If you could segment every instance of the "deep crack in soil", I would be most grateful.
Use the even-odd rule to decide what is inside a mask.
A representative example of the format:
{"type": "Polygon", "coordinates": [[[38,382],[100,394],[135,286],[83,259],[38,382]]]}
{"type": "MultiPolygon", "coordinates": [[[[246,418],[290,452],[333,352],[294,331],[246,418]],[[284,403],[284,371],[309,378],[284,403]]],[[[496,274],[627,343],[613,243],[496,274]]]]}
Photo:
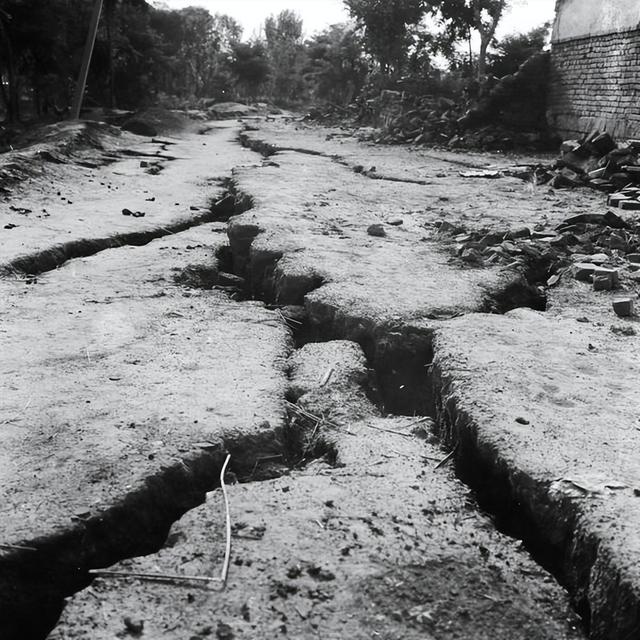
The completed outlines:
{"type": "MultiPolygon", "coordinates": [[[[286,250],[252,252],[252,246],[262,229],[245,225],[229,230],[229,246],[217,250],[217,265],[194,265],[177,273],[175,279],[181,286],[207,289],[224,286],[235,299],[254,298],[277,310],[293,332],[296,347],[342,339],[358,343],[365,355],[370,375],[362,383],[368,397],[375,401],[383,415],[435,418],[435,433],[456,450],[456,466],[459,476],[477,491],[481,505],[493,514],[500,529],[523,540],[550,571],[571,588],[576,586],[564,574],[564,563],[555,557],[567,554],[567,537],[550,546],[547,533],[532,525],[526,506],[514,496],[513,478],[477,461],[484,459],[471,439],[461,440],[468,431],[460,427],[455,405],[447,401],[448,379],[434,352],[433,329],[446,319],[428,317],[424,323],[387,322],[379,323],[324,303],[318,296],[308,296],[327,284],[323,275],[312,271],[289,276],[277,270],[286,250]]],[[[218,475],[227,450],[232,456],[232,472],[242,481],[265,480],[320,457],[334,463],[338,454],[334,444],[319,429],[322,423],[291,409],[284,428],[264,431],[259,437],[235,438],[214,449],[204,451],[151,478],[142,489],[99,516],[83,522],[74,535],[30,542],[38,551],[11,551],[2,559],[4,591],[12,599],[14,608],[4,625],[6,638],[42,638],[60,613],[63,598],[90,584],[88,569],[108,566],[125,558],[151,553],[162,547],[171,524],[189,510],[202,503],[206,492],[218,486],[218,475]],[[37,605],[44,614],[35,622],[29,614],[37,605]]],[[[425,597],[437,600],[432,580],[420,590],[422,600],[412,602],[413,591],[402,590],[409,573],[415,586],[428,571],[441,577],[436,582],[451,595],[436,605],[455,610],[456,582],[448,582],[450,558],[443,557],[438,563],[430,562],[419,568],[404,566],[363,584],[363,593],[391,616],[404,607],[401,617],[408,617],[419,631],[439,610],[424,608],[425,597]]],[[[72,257],[87,256],[120,244],[144,245],[153,239],[213,220],[226,220],[250,210],[254,200],[230,183],[227,192],[204,216],[174,228],[91,241],[90,245],[75,244],[28,258],[11,268],[33,274],[57,267],[72,257]]],[[[544,310],[547,301],[537,288],[549,266],[542,261],[533,261],[524,273],[517,274],[503,290],[494,293],[481,310],[501,313],[523,306],[544,310]]],[[[509,593],[492,593],[488,604],[480,602],[487,584],[500,585],[502,577],[490,566],[484,574],[469,570],[467,587],[479,600],[477,611],[461,610],[455,614],[462,618],[484,615],[496,629],[502,618],[496,604],[509,593]]],[[[429,627],[431,633],[455,633],[455,625],[444,628],[429,627]]],[[[577,608],[588,619],[587,605],[581,600],[577,608]]],[[[574,558],[584,555],[585,549],[576,550],[574,558]]]]}

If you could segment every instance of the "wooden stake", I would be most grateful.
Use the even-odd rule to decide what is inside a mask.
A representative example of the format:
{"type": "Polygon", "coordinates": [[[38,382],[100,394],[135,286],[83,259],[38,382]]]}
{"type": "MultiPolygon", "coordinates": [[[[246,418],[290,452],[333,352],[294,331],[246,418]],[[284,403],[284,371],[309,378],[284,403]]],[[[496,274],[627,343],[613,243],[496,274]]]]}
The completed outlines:
{"type": "Polygon", "coordinates": [[[101,12],[103,4],[103,0],[96,0],[91,19],[89,30],[87,35],[81,68],[78,78],[70,115],[70,119],[75,120],[79,119],[84,96],[85,88],[96,39],[101,12]]]}
{"type": "Polygon", "coordinates": [[[226,585],[228,575],[231,551],[231,522],[228,497],[226,487],[224,480],[225,472],[231,456],[227,455],[220,474],[220,483],[223,494],[225,504],[226,522],[226,539],[225,556],[221,576],[221,580],[224,588],[226,585]]]}

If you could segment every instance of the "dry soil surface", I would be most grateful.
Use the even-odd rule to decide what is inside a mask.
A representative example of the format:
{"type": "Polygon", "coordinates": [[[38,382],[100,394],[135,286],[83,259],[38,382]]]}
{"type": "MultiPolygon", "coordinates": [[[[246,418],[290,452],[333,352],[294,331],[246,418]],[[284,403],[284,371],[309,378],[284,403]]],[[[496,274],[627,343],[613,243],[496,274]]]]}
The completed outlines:
{"type": "MultiPolygon", "coordinates": [[[[114,160],[90,169],[73,162],[48,166],[11,189],[0,206],[10,228],[1,230],[3,391],[0,406],[3,508],[1,607],[2,638],[45,638],[69,598],[52,638],[264,638],[581,638],[635,638],[640,632],[637,522],[640,479],[634,453],[640,440],[635,379],[639,346],[633,318],[621,322],[610,309],[615,292],[599,292],[567,275],[547,289],[545,261],[475,264],[457,249],[464,233],[508,234],[528,226],[542,236],[571,215],[606,211],[604,196],[585,191],[558,192],[515,177],[481,178],[487,168],[534,164],[537,160],[367,145],[339,130],[320,129],[297,121],[251,119],[246,126],[220,123],[154,143],[132,135],[104,138],[114,160]],[[227,537],[219,477],[227,453],[231,562],[226,586],[219,581],[227,537]],[[140,153],[148,148],[160,158],[157,172],[140,153]],[[106,567],[129,576],[89,573],[106,567]]],[[[622,282],[633,295],[635,282],[622,282]]]]}

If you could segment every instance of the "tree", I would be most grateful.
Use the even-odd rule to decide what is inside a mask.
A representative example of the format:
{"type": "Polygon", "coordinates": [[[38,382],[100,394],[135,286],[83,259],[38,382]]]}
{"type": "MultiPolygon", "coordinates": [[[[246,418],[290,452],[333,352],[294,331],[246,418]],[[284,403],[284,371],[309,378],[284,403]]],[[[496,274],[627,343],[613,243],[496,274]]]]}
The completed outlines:
{"type": "Polygon", "coordinates": [[[0,95],[5,106],[9,122],[15,122],[19,117],[19,102],[16,67],[12,41],[9,35],[9,29],[5,24],[11,21],[11,15],[0,9],[0,42],[4,54],[0,59],[0,95]]]}
{"type": "Polygon", "coordinates": [[[408,58],[408,54],[413,41],[415,29],[424,18],[427,7],[425,0],[344,0],[351,16],[356,19],[358,25],[364,29],[364,43],[366,50],[378,64],[383,73],[400,73],[408,58]]]}
{"type": "Polygon", "coordinates": [[[444,28],[446,38],[451,42],[467,39],[471,42],[471,31],[475,29],[480,39],[480,45],[477,63],[477,75],[479,80],[483,80],[486,74],[487,53],[507,4],[507,0],[428,0],[428,7],[429,13],[439,19],[444,28]]]}
{"type": "Polygon", "coordinates": [[[264,43],[258,41],[253,43],[244,43],[238,42],[233,45],[233,56],[230,65],[231,70],[235,77],[238,86],[245,97],[255,100],[261,87],[265,84],[269,76],[271,69],[264,43]]]}
{"type": "Polygon", "coordinates": [[[320,99],[340,104],[348,104],[363,87],[367,72],[367,64],[364,58],[362,38],[351,24],[337,24],[331,26],[311,39],[306,44],[308,62],[305,68],[305,78],[310,85],[314,97],[320,99]]]}
{"type": "Polygon", "coordinates": [[[521,65],[533,55],[544,50],[549,38],[550,23],[546,23],[524,34],[517,34],[506,36],[495,45],[495,52],[488,54],[489,71],[499,78],[516,72],[521,65]]]}
{"type": "Polygon", "coordinates": [[[266,19],[264,27],[266,51],[271,65],[272,93],[275,99],[286,103],[290,103],[299,99],[304,89],[302,70],[305,60],[305,53],[302,41],[303,22],[294,11],[285,10],[276,16],[271,16],[266,19]]]}

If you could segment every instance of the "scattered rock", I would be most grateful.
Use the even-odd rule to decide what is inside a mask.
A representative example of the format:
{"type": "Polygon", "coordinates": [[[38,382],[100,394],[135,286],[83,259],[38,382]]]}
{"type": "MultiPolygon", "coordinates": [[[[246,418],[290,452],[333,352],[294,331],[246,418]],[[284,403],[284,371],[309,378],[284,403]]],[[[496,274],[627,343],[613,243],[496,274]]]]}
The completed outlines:
{"type": "Polygon", "coordinates": [[[227,624],[219,620],[216,631],[216,638],[219,640],[233,640],[235,636],[233,631],[231,627],[227,624]]]}
{"type": "Polygon", "coordinates": [[[311,566],[307,568],[307,573],[312,577],[317,580],[322,581],[333,581],[336,577],[334,573],[326,569],[324,569],[315,565],[311,565],[311,566]]]}
{"type": "Polygon", "coordinates": [[[144,627],[144,620],[134,621],[129,617],[125,617],[123,621],[125,627],[126,633],[135,637],[138,637],[142,635],[144,627]]]}
{"type": "Polygon", "coordinates": [[[629,337],[636,336],[637,334],[636,330],[632,326],[626,325],[616,326],[618,325],[612,325],[610,328],[611,332],[617,335],[629,337]]]}
{"type": "Polygon", "coordinates": [[[368,235],[376,237],[384,237],[387,235],[383,225],[381,224],[371,224],[367,229],[368,235]]]}

